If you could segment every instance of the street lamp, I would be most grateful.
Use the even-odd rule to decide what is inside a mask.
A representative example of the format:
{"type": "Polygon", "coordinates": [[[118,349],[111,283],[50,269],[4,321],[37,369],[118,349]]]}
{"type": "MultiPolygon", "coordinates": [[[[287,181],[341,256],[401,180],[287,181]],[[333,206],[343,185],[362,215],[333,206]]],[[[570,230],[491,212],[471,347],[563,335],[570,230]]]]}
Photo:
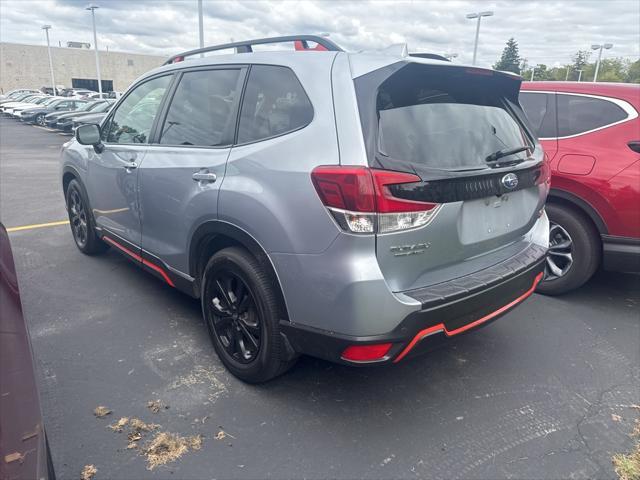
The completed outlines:
{"type": "Polygon", "coordinates": [[[96,67],[98,84],[99,98],[103,98],[102,89],[101,78],[99,57],[97,39],[95,19],[95,9],[100,7],[94,5],[90,5],[85,9],[91,11],[92,17],[93,30],[94,44],[96,63],[96,67]]]}
{"type": "MultiPolygon", "coordinates": [[[[199,48],[204,48],[204,37],[203,14],[203,2],[202,0],[198,0],[198,10],[199,32],[199,48]]],[[[199,56],[204,57],[204,53],[199,56]]]]}
{"type": "Polygon", "coordinates": [[[596,82],[598,74],[601,61],[602,53],[603,49],[611,49],[614,45],[610,43],[606,43],[604,44],[595,44],[591,46],[592,50],[599,50],[598,57],[595,70],[593,82],[596,82]]]}
{"type": "Polygon", "coordinates": [[[481,18],[487,16],[492,16],[494,13],[491,11],[483,11],[485,12],[471,13],[466,15],[466,19],[477,19],[477,24],[476,29],[474,49],[473,60],[473,65],[476,65],[477,52],[480,28],[481,18]]]}
{"type": "Polygon", "coordinates": [[[49,31],[52,28],[51,25],[43,25],[41,28],[45,30],[46,36],[48,55],[50,70],[51,81],[52,87],[52,95],[56,96],[56,91],[54,75],[53,68],[51,52],[50,48],[49,31]]]}

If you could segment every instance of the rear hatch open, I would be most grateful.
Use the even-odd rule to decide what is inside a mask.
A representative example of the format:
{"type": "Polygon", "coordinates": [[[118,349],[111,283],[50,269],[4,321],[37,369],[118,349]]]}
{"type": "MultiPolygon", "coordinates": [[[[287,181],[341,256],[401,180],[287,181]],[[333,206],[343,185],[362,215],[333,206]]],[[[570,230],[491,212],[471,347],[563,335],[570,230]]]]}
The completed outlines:
{"type": "Polygon", "coordinates": [[[404,231],[400,220],[389,233],[378,230],[376,244],[378,261],[388,283],[393,291],[406,291],[458,278],[489,267],[516,255],[527,246],[524,237],[538,219],[546,197],[548,173],[541,148],[531,131],[518,102],[520,77],[489,70],[450,65],[443,62],[415,62],[406,60],[373,71],[354,79],[370,168],[414,174],[413,182],[384,186],[392,197],[425,204],[430,213],[427,223],[415,229],[409,221],[404,231]]]}

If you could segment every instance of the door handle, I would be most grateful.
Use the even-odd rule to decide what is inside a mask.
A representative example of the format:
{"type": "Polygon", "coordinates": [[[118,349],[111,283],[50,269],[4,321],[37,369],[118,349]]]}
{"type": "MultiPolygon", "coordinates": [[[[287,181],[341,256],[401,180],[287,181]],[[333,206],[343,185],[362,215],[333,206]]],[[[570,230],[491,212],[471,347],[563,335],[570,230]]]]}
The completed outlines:
{"type": "Polygon", "coordinates": [[[192,176],[193,180],[195,181],[208,183],[212,183],[216,181],[218,176],[214,173],[205,170],[194,173],[192,176]]]}
{"type": "Polygon", "coordinates": [[[123,168],[129,172],[132,170],[137,168],[138,166],[136,162],[132,161],[130,163],[123,165],[123,168]]]}

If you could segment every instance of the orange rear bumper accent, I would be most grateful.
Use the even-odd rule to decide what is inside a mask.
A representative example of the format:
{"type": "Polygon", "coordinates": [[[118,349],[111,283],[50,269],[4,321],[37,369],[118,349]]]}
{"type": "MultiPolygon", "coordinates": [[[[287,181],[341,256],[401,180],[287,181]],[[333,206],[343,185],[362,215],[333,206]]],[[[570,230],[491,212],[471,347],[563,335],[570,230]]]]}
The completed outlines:
{"type": "Polygon", "coordinates": [[[449,337],[459,334],[484,323],[507,311],[530,296],[535,290],[538,284],[542,280],[543,274],[542,272],[536,276],[530,289],[525,292],[520,296],[497,310],[475,321],[453,330],[449,331],[443,323],[438,324],[427,328],[417,333],[410,343],[408,344],[394,360],[393,362],[396,363],[403,359],[415,346],[420,341],[431,334],[442,332],[449,337]]]}

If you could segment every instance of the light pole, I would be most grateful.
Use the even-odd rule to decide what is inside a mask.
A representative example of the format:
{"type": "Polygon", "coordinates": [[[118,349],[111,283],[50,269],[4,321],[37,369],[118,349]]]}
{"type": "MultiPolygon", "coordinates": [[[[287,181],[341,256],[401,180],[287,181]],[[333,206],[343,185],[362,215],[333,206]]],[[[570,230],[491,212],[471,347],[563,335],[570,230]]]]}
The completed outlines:
{"type": "Polygon", "coordinates": [[[475,65],[477,57],[477,52],[479,37],[481,18],[487,16],[492,16],[494,13],[491,11],[483,11],[485,12],[471,13],[466,15],[466,19],[473,19],[477,18],[477,22],[475,38],[474,49],[473,60],[472,64],[475,65]]]}
{"type": "Polygon", "coordinates": [[[580,82],[581,81],[581,77],[583,72],[583,70],[581,69],[576,71],[578,71],[578,80],[576,81],[580,82]]]}
{"type": "Polygon", "coordinates": [[[530,81],[532,82],[534,80],[535,70],[535,69],[537,65],[536,65],[532,66],[530,81]]]}
{"type": "MultiPolygon", "coordinates": [[[[198,8],[199,30],[199,48],[204,48],[204,38],[203,15],[203,0],[198,0],[198,8]]],[[[200,57],[204,56],[202,53],[200,57]]]]}
{"type": "Polygon", "coordinates": [[[98,86],[99,98],[103,98],[102,89],[100,68],[99,55],[97,40],[96,28],[95,17],[95,9],[99,8],[99,6],[91,5],[85,8],[91,11],[93,28],[94,45],[96,62],[96,66],[98,86]]]}
{"type": "Polygon", "coordinates": [[[571,68],[567,67],[566,75],[565,77],[565,81],[568,81],[569,73],[570,73],[570,69],[571,68]]]}
{"type": "Polygon", "coordinates": [[[57,92],[56,91],[54,74],[50,46],[49,34],[48,31],[52,28],[51,25],[44,25],[41,27],[44,31],[45,29],[46,37],[49,63],[52,88],[52,95],[55,96],[57,92]]]}
{"type": "Polygon", "coordinates": [[[596,82],[598,74],[601,61],[602,53],[603,49],[611,49],[614,45],[610,43],[604,43],[606,44],[601,44],[597,45],[595,44],[591,46],[592,50],[599,50],[598,57],[595,70],[593,82],[596,82]]]}

